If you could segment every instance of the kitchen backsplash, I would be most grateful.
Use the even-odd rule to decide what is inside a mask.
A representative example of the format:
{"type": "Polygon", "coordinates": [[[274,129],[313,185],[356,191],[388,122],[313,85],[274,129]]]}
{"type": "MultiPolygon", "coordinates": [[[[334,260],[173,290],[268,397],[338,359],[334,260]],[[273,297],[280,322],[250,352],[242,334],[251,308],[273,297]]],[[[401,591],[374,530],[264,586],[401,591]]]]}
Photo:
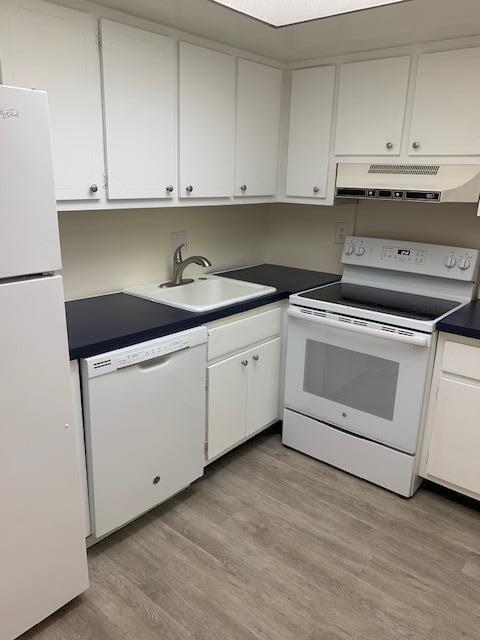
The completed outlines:
{"type": "MultiPolygon", "coordinates": [[[[187,230],[189,247],[184,255],[203,255],[211,261],[215,270],[264,262],[268,211],[265,205],[239,206],[204,207],[125,211],[63,213],[59,215],[65,293],[67,300],[120,290],[131,285],[165,280],[171,277],[172,258],[171,231],[187,230]]],[[[187,268],[189,274],[202,272],[198,266],[192,265],[187,268]]]]}
{"type": "MultiPolygon", "coordinates": [[[[341,244],[335,242],[335,227],[338,222],[344,223],[349,234],[480,248],[480,219],[476,215],[476,206],[456,204],[439,205],[373,202],[361,202],[357,205],[349,202],[333,207],[324,207],[288,204],[249,205],[150,210],[62,213],[59,217],[66,299],[71,299],[120,290],[134,284],[167,279],[171,274],[172,250],[170,232],[187,229],[189,245],[187,255],[203,255],[211,260],[214,270],[267,262],[323,271],[340,272],[341,244]]],[[[192,264],[190,273],[197,273],[201,270],[192,264]]]]}

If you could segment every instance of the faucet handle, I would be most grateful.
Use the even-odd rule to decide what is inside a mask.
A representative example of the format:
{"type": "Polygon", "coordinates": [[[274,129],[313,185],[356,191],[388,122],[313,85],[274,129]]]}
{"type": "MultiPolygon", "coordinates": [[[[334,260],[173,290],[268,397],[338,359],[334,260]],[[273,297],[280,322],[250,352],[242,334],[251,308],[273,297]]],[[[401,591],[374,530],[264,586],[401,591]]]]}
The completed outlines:
{"type": "Polygon", "coordinates": [[[188,243],[182,243],[184,244],[180,244],[175,250],[173,259],[175,263],[181,263],[183,260],[182,249],[188,246],[188,243]]]}

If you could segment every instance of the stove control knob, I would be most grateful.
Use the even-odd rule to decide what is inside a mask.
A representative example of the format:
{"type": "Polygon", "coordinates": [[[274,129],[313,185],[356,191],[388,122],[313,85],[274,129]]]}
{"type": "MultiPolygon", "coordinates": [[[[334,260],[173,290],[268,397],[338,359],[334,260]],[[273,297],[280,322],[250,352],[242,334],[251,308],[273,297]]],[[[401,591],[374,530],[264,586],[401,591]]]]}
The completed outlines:
{"type": "Polygon", "coordinates": [[[365,248],[361,246],[357,246],[355,250],[355,255],[360,257],[360,256],[364,255],[365,251],[365,248]]]}
{"type": "Polygon", "coordinates": [[[470,260],[467,258],[463,258],[459,263],[459,268],[463,271],[464,271],[468,270],[471,264],[470,260]]]}
{"type": "Polygon", "coordinates": [[[350,244],[348,244],[347,246],[346,244],[344,251],[346,255],[352,255],[354,251],[354,246],[350,244]]]}
{"type": "Polygon", "coordinates": [[[444,262],[445,266],[449,269],[453,268],[456,264],[456,260],[454,256],[450,255],[446,257],[444,262]]]}

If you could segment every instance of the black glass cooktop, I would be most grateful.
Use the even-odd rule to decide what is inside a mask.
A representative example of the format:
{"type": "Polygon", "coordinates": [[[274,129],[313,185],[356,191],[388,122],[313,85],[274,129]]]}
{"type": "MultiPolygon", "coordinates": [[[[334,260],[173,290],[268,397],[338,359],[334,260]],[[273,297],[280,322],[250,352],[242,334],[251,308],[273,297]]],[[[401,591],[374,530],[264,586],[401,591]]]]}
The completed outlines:
{"type": "Polygon", "coordinates": [[[334,303],[409,318],[426,321],[434,320],[459,306],[459,303],[425,296],[404,293],[371,287],[342,283],[336,283],[301,294],[301,298],[334,303]]]}

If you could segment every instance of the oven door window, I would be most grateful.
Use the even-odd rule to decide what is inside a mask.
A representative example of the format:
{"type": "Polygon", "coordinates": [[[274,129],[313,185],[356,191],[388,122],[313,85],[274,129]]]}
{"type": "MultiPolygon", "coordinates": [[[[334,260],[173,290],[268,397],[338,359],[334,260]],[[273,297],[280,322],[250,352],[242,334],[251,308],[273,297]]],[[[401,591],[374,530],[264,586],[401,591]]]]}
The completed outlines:
{"type": "Polygon", "coordinates": [[[399,362],[374,356],[313,340],[306,339],[303,390],[308,393],[390,421],[393,421],[399,371],[399,362]]]}

